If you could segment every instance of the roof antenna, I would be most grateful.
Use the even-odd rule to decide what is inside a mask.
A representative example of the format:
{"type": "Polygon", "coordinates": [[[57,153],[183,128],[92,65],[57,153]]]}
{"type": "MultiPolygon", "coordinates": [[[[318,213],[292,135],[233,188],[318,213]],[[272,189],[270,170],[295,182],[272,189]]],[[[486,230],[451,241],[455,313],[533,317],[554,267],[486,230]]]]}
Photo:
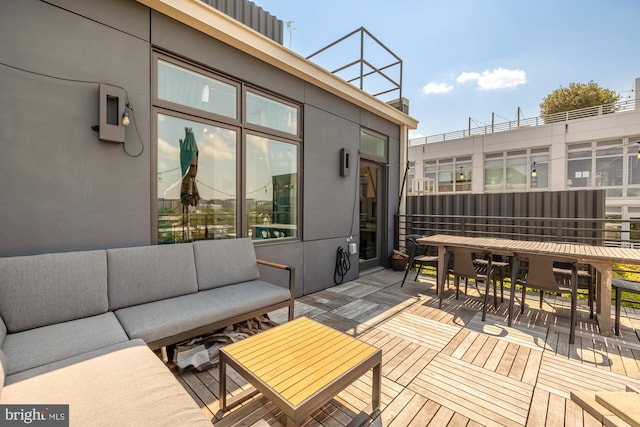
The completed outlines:
{"type": "Polygon", "coordinates": [[[291,49],[291,46],[292,34],[295,29],[293,26],[294,20],[288,20],[290,21],[286,21],[286,26],[289,33],[289,44],[288,48],[291,49]]]}

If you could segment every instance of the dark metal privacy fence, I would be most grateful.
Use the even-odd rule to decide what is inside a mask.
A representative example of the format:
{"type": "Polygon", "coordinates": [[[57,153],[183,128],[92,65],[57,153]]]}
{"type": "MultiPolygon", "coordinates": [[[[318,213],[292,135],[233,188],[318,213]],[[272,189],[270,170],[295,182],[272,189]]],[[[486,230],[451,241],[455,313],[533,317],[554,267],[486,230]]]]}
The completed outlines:
{"type": "Polygon", "coordinates": [[[396,248],[403,248],[405,244],[405,236],[409,234],[429,235],[438,234],[507,238],[521,240],[574,242],[605,246],[640,247],[640,220],[609,219],[605,217],[605,190],[586,190],[580,191],[449,195],[407,197],[407,214],[395,216],[396,238],[396,248]]]}

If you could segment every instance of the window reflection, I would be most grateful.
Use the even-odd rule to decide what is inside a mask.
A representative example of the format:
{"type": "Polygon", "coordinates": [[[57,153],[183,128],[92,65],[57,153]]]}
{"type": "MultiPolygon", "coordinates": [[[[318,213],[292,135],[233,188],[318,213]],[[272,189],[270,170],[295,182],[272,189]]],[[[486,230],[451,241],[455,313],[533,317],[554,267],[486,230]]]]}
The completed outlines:
{"type": "Polygon", "coordinates": [[[361,130],[360,144],[360,148],[362,153],[370,155],[376,157],[386,157],[386,148],[387,142],[386,138],[375,135],[362,131],[361,130]]]}
{"type": "Polygon", "coordinates": [[[298,135],[298,109],[284,103],[247,91],[246,96],[246,116],[249,123],[272,129],[294,135],[298,135]]]}
{"type": "Polygon", "coordinates": [[[236,131],[203,123],[162,114],[157,114],[157,154],[158,243],[171,243],[203,239],[231,238],[236,236],[236,131]],[[186,142],[192,137],[195,143],[197,155],[190,159],[186,142]],[[186,157],[189,160],[184,175],[180,159],[186,157]],[[195,163],[197,168],[189,167],[195,163]]]}
{"type": "Polygon", "coordinates": [[[249,235],[254,239],[286,238],[297,236],[297,176],[298,150],[296,145],[255,135],[249,134],[246,137],[246,201],[249,231],[249,235]]]}
{"type": "Polygon", "coordinates": [[[486,160],[484,168],[484,185],[485,191],[502,190],[503,188],[503,175],[504,177],[503,161],[501,158],[496,160],[486,160]]]}
{"type": "Polygon", "coordinates": [[[164,100],[216,114],[235,119],[237,118],[237,87],[226,83],[158,59],[158,98],[164,100]]]}

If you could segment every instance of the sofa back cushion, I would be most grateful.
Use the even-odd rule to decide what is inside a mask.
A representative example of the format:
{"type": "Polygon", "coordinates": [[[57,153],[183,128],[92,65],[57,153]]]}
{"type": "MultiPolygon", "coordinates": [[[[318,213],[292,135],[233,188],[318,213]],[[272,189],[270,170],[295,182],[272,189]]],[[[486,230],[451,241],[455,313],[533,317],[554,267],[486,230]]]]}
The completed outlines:
{"type": "Polygon", "coordinates": [[[108,287],[109,309],[114,310],[121,308],[150,302],[187,294],[197,292],[198,288],[196,278],[193,248],[192,243],[110,249],[107,250],[108,272],[108,287]]]}
{"type": "Polygon", "coordinates": [[[205,290],[236,283],[259,279],[259,275],[253,243],[250,238],[241,238],[237,239],[215,240],[204,240],[194,242],[194,249],[199,290],[205,290]]]}
{"type": "Polygon", "coordinates": [[[42,326],[105,313],[108,309],[107,290],[107,271],[106,254],[104,250],[94,251],[60,253],[4,258],[0,258],[0,314],[9,333],[13,333],[42,326]]]}

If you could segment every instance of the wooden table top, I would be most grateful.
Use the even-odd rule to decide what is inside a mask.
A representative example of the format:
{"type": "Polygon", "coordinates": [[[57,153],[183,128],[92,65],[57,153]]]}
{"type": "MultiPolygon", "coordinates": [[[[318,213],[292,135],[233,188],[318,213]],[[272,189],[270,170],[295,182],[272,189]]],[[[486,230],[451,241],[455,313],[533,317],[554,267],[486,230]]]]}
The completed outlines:
{"type": "Polygon", "coordinates": [[[419,244],[445,246],[450,245],[485,249],[489,251],[518,252],[534,253],[572,257],[584,261],[591,261],[614,262],[624,264],[640,264],[640,249],[586,245],[580,244],[515,240],[498,238],[470,237],[447,235],[438,234],[417,239],[419,244]]]}
{"type": "Polygon", "coordinates": [[[343,333],[307,318],[302,317],[220,349],[231,359],[240,364],[249,372],[277,393],[292,406],[298,406],[351,371],[355,367],[373,358],[380,350],[343,333]]]}

